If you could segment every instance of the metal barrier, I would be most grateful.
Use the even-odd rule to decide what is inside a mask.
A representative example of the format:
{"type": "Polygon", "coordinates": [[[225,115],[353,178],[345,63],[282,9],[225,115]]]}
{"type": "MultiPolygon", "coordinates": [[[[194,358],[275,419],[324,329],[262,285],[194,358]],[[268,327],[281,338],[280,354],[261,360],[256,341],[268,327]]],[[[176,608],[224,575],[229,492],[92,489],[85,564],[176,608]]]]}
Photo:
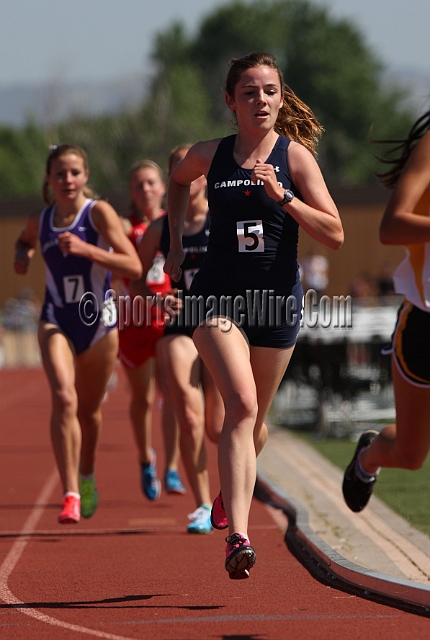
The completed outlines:
{"type": "Polygon", "coordinates": [[[332,325],[311,327],[305,322],[300,332],[298,341],[289,366],[274,402],[273,408],[276,421],[288,425],[315,429],[325,435],[346,435],[355,430],[355,423],[395,419],[394,402],[391,381],[391,366],[389,354],[383,352],[389,346],[400,302],[396,299],[395,304],[372,306],[354,304],[350,326],[340,326],[332,325]]]}

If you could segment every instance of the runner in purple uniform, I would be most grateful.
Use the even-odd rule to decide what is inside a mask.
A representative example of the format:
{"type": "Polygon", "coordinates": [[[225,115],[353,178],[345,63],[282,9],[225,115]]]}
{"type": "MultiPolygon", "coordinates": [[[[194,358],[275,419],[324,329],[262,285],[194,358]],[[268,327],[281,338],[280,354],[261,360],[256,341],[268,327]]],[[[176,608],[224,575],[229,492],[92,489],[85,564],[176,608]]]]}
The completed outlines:
{"type": "Polygon", "coordinates": [[[110,271],[136,279],[141,276],[141,265],[135,250],[124,232],[117,214],[108,203],[94,199],[94,193],[87,187],[88,173],[86,153],[79,147],[64,144],[52,149],[47,160],[43,197],[48,206],[41,212],[30,216],[16,243],[14,266],[16,273],[25,275],[39,239],[45,264],[46,276],[45,299],[39,324],[38,337],[43,364],[52,393],[51,438],[64,492],[59,522],[64,524],[79,522],[80,516],[91,517],[97,508],[98,498],[94,474],[95,457],[101,426],[101,404],[115,363],[118,347],[115,310],[110,292],[110,271]]]}

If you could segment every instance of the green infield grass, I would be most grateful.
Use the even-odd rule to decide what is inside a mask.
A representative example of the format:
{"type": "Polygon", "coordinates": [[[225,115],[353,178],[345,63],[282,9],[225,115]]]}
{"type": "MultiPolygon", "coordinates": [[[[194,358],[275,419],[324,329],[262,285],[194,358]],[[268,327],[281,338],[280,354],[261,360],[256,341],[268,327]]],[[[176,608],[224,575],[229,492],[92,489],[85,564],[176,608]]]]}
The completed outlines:
{"type": "MultiPolygon", "coordinates": [[[[374,494],[417,529],[430,536],[430,458],[420,470],[412,471],[397,469],[382,469],[375,487],[374,494]]],[[[304,438],[307,442],[338,467],[344,470],[351,459],[357,443],[345,439],[332,439],[318,440],[310,434],[297,433],[293,430],[294,434],[304,438]]]]}

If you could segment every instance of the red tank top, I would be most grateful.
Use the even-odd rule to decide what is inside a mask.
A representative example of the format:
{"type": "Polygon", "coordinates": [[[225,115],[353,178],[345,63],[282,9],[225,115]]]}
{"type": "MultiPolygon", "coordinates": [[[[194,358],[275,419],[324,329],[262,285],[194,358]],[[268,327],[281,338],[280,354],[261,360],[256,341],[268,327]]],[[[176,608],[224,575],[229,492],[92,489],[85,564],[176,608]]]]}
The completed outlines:
{"type": "MultiPolygon", "coordinates": [[[[165,294],[172,289],[170,278],[163,270],[165,259],[161,252],[157,252],[151,268],[148,273],[146,279],[146,283],[151,290],[155,293],[165,294]]],[[[137,249],[140,242],[149,225],[147,222],[139,222],[135,213],[131,213],[128,219],[132,225],[132,228],[129,234],[129,237],[137,251],[137,249]]],[[[129,289],[129,279],[124,277],[124,283],[128,291],[129,289]]],[[[167,215],[164,210],[161,215],[167,215]]]]}

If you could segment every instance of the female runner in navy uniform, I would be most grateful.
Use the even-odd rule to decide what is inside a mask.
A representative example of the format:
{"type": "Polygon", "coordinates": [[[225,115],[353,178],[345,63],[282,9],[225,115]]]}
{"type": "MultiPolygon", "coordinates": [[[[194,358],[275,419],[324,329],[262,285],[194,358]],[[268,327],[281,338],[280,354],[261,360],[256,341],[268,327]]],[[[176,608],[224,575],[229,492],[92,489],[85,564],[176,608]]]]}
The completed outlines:
{"type": "Polygon", "coordinates": [[[191,293],[202,297],[208,312],[193,333],[193,339],[224,400],[226,414],[219,443],[218,456],[222,495],[215,500],[212,511],[212,521],[218,528],[229,527],[225,566],[231,579],[247,578],[257,558],[248,538],[248,517],[256,476],[256,458],[268,437],[264,419],[291,357],[299,329],[302,293],[296,257],[299,225],[316,240],[336,250],[343,244],[343,230],[337,210],[330,196],[312,152],[321,128],[312,113],[285,84],[274,57],[265,53],[252,53],[231,62],[226,84],[226,104],[235,113],[238,135],[198,143],[192,147],[185,158],[172,174],[169,186],[168,206],[171,237],[171,250],[165,264],[165,271],[176,281],[180,276],[183,259],[182,234],[190,183],[203,174],[207,176],[211,231],[208,253],[192,284],[191,293]],[[277,297],[284,302],[279,314],[272,310],[277,297]],[[221,296],[231,296],[230,310],[226,307],[221,296]],[[257,314],[254,303],[261,306],[257,314]]]}
{"type": "Polygon", "coordinates": [[[115,363],[118,347],[115,311],[110,293],[110,270],[134,278],[140,278],[141,266],[137,254],[124,232],[118,216],[108,203],[94,199],[93,193],[87,188],[88,174],[86,154],[80,147],[64,144],[52,149],[48,157],[43,195],[48,207],[36,215],[31,215],[17,242],[14,266],[17,273],[25,275],[39,239],[46,270],[46,293],[39,326],[38,337],[43,364],[51,389],[52,396],[51,437],[64,493],[61,512],[58,519],[60,523],[76,523],[82,517],[91,517],[97,508],[98,498],[94,476],[95,455],[101,427],[101,404],[115,363]]]}
{"type": "MultiPolygon", "coordinates": [[[[182,312],[167,322],[163,337],[156,343],[157,362],[164,385],[163,393],[172,400],[180,428],[180,442],[182,458],[196,503],[196,509],[189,517],[191,521],[187,528],[188,533],[210,534],[212,530],[210,518],[211,507],[209,477],[207,467],[207,455],[204,439],[205,430],[211,442],[218,442],[224,415],[222,399],[207,369],[201,360],[191,338],[190,327],[185,325],[182,312]]],[[[182,276],[177,284],[178,290],[186,294],[207,250],[210,225],[207,200],[205,195],[206,179],[202,176],[191,184],[183,238],[183,245],[186,256],[182,268],[182,276]]],[[[170,244],[168,217],[164,216],[152,222],[137,249],[142,262],[144,278],[158,250],[168,256],[170,244]]],[[[169,175],[186,155],[191,145],[182,145],[172,150],[169,157],[169,175]]],[[[132,285],[137,288],[140,282],[132,285]]]]}

